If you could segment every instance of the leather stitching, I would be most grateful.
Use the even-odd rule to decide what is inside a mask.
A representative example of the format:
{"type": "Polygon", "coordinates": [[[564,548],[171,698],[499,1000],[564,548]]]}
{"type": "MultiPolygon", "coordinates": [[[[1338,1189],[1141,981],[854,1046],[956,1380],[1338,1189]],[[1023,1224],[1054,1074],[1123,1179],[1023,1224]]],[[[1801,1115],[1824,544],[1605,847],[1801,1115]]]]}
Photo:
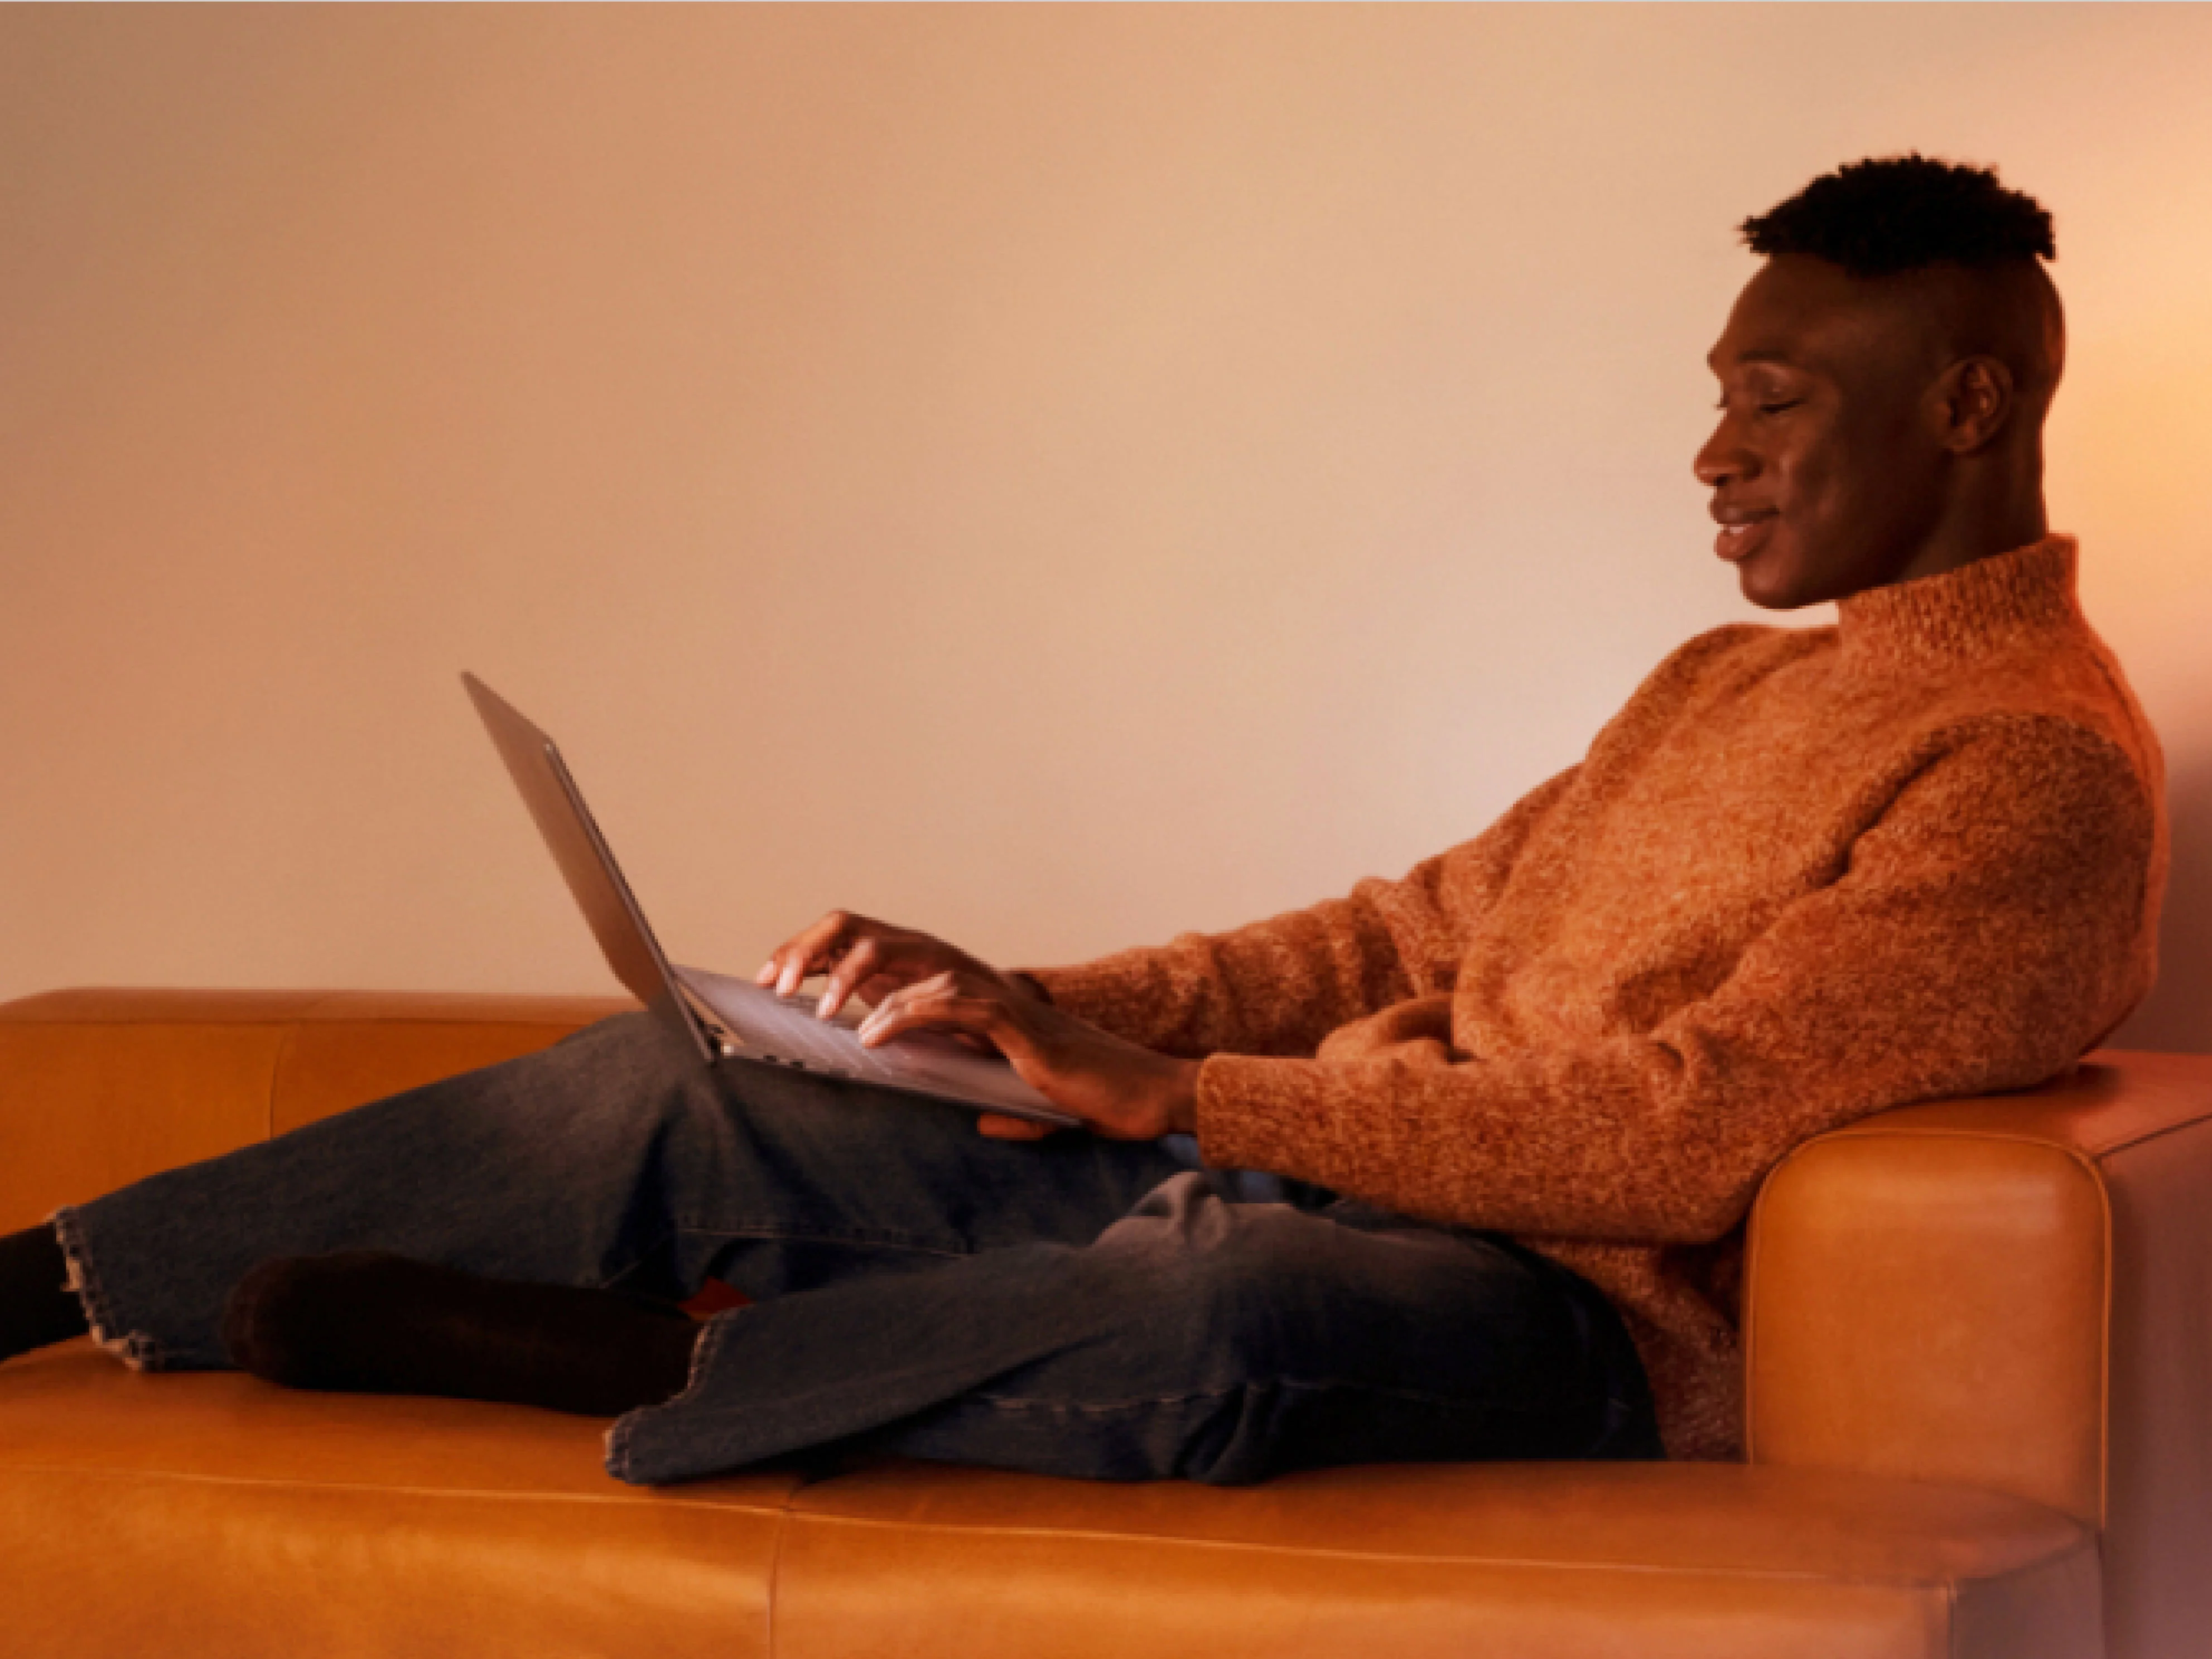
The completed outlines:
{"type": "Polygon", "coordinates": [[[311,1492],[354,1492],[414,1498],[452,1498],[495,1502],[649,1507],[656,1510],[673,1506],[722,1512],[782,1515],[789,1510],[790,1498],[720,1503],[671,1496],[663,1489],[634,1494],[621,1489],[605,1494],[449,1487],[427,1487],[405,1484],[234,1475],[197,1472],[84,1468],[10,1461],[0,1465],[9,1474],[47,1474],[71,1480],[159,1481],[311,1492]]]}

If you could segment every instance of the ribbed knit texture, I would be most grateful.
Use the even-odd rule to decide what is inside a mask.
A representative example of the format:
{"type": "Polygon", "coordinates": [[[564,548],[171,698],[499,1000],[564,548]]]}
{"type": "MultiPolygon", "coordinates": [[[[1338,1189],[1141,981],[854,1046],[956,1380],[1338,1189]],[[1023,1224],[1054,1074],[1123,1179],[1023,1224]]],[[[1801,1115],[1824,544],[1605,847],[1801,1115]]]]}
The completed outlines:
{"type": "Polygon", "coordinates": [[[1346,896],[1235,931],[1036,973],[1055,1002],[1115,1034],[1203,1062],[1199,1076],[1198,1136],[1211,1163],[1285,1173],[1415,1216],[1506,1232],[1595,1281],[1622,1312],[1653,1381],[1669,1454],[1705,1459],[1740,1455],[1742,1394],[1738,1327],[1744,1219],[1763,1176],[1797,1143],[1869,1113],[1917,1099],[2021,1088],[2057,1075],[2116,1026],[2150,987],[2166,858],[2160,753],[2114,659],[2079,612],[2073,539],[2057,536],[1954,572],[1851,597],[1829,628],[1723,627],[1692,640],[1661,663],[1575,767],[1537,787],[1478,838],[1346,896]]]}

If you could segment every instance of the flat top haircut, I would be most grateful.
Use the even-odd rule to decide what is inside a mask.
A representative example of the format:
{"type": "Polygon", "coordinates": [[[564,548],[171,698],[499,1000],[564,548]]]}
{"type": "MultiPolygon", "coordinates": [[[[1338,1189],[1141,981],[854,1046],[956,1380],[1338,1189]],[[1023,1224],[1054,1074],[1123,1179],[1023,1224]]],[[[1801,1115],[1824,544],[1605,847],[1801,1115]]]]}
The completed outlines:
{"type": "Polygon", "coordinates": [[[1838,265],[1856,278],[1881,277],[1948,263],[1975,269],[2056,258],[2052,216],[2032,198],[2002,185],[1995,170],[1933,160],[1915,154],[1850,162],[1813,181],[1794,197],[1742,222],[1741,232],[1752,251],[1762,256],[1805,254],[1838,265]]]}

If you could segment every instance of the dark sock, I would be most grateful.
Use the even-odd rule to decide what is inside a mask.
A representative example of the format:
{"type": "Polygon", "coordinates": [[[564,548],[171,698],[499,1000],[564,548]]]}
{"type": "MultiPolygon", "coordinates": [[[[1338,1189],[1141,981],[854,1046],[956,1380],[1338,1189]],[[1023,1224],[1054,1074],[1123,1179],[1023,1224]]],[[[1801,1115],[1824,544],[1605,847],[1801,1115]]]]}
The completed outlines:
{"type": "Polygon", "coordinates": [[[66,1288],[68,1263],[52,1225],[43,1224],[0,1237],[0,1359],[88,1333],[88,1326],[79,1296],[66,1288]]]}
{"type": "Polygon", "coordinates": [[[670,1398],[684,1388],[699,1327],[677,1308],[614,1291],[490,1279],[385,1253],[349,1252],[264,1261],[240,1279],[228,1302],[222,1328],[223,1345],[239,1368],[287,1387],[332,1391],[436,1395],[526,1404],[586,1415],[612,1416],[670,1398]]]}

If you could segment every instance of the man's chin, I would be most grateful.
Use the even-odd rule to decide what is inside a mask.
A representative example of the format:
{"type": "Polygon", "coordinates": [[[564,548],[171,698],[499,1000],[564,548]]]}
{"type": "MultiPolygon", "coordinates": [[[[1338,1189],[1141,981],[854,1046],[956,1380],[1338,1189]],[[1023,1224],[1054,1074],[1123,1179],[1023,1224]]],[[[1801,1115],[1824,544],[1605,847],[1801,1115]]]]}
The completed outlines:
{"type": "Polygon", "coordinates": [[[1749,603],[1762,609],[1780,611],[1794,611],[1818,602],[1817,598],[1803,591],[1803,585],[1786,562],[1756,556],[1737,567],[1741,592],[1749,603]]]}
{"type": "Polygon", "coordinates": [[[1808,568],[1806,561],[1797,556],[1791,543],[1777,536],[1736,565],[1740,590],[1748,603],[1765,610],[1790,612],[1836,598],[1808,568]]]}

